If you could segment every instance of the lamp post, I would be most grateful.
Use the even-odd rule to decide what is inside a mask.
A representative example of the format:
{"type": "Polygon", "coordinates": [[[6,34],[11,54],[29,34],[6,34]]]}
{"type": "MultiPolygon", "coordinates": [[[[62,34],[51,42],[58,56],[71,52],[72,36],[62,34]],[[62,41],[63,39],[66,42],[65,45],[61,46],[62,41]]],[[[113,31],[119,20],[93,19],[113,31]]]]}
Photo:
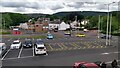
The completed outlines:
{"type": "Polygon", "coordinates": [[[110,38],[111,36],[112,38],[111,33],[111,29],[112,17],[112,12],[110,15],[110,27],[109,38],[109,46],[111,41],[110,38]]]}
{"type": "MultiPolygon", "coordinates": [[[[106,4],[108,8],[108,14],[107,19],[107,23],[106,36],[106,45],[108,45],[108,40],[111,38],[108,38],[109,25],[109,18],[110,20],[109,13],[109,6],[114,3],[116,2],[111,2],[113,3],[106,4]]],[[[111,25],[110,24],[110,26],[111,26],[111,25]]]]}
{"type": "Polygon", "coordinates": [[[99,37],[100,30],[100,14],[99,16],[98,27],[98,39],[100,36],[99,37]]]}

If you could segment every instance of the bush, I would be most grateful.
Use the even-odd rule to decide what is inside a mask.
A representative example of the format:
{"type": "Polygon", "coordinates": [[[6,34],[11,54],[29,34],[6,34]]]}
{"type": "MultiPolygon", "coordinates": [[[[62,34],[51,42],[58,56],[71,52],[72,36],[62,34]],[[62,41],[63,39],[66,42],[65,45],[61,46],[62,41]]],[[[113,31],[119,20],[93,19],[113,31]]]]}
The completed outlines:
{"type": "Polygon", "coordinates": [[[3,31],[1,32],[0,33],[1,34],[11,34],[11,32],[3,31]]]}

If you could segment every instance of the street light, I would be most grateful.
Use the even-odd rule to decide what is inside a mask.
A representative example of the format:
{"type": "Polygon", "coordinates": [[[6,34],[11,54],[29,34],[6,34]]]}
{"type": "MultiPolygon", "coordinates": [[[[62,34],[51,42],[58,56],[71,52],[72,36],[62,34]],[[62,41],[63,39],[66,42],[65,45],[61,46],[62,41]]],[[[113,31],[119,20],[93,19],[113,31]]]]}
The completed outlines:
{"type": "Polygon", "coordinates": [[[100,36],[99,37],[100,28],[100,14],[99,16],[98,27],[98,39],[100,36]]]}
{"type": "Polygon", "coordinates": [[[111,28],[112,16],[112,12],[110,15],[110,27],[109,38],[109,46],[110,44],[110,40],[111,42],[110,37],[112,37],[111,34],[111,28]]]}
{"type": "MultiPolygon", "coordinates": [[[[106,37],[106,45],[108,45],[108,39],[111,39],[109,38],[108,37],[108,31],[109,25],[108,27],[109,23],[109,6],[112,4],[116,2],[111,2],[113,3],[106,4],[108,7],[108,13],[107,20],[107,24],[106,37]]],[[[110,24],[110,26],[111,26],[111,25],[110,24]]]]}

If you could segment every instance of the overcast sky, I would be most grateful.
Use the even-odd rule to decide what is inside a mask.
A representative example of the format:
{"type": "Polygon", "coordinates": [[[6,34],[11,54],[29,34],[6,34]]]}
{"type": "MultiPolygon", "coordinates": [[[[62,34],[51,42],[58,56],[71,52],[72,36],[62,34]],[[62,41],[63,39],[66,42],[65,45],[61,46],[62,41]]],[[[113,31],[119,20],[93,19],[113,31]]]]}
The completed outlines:
{"type": "Polygon", "coordinates": [[[0,5],[0,12],[9,12],[24,13],[37,13],[52,14],[57,12],[68,11],[95,11],[108,12],[108,7],[107,7],[108,5],[107,4],[114,2],[116,3],[110,4],[109,8],[110,6],[110,11],[118,11],[118,3],[120,0],[103,0],[105,1],[101,0],[1,0],[0,5]]]}

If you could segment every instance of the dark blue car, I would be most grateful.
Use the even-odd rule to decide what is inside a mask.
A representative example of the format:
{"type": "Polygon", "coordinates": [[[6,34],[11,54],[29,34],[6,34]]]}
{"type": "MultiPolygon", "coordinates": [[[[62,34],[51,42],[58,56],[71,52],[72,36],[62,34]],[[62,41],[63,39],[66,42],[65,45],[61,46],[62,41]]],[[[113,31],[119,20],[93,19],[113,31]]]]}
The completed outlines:
{"type": "Polygon", "coordinates": [[[31,45],[33,45],[31,40],[30,39],[26,39],[24,43],[23,42],[23,47],[28,48],[33,46],[31,45]]]}

